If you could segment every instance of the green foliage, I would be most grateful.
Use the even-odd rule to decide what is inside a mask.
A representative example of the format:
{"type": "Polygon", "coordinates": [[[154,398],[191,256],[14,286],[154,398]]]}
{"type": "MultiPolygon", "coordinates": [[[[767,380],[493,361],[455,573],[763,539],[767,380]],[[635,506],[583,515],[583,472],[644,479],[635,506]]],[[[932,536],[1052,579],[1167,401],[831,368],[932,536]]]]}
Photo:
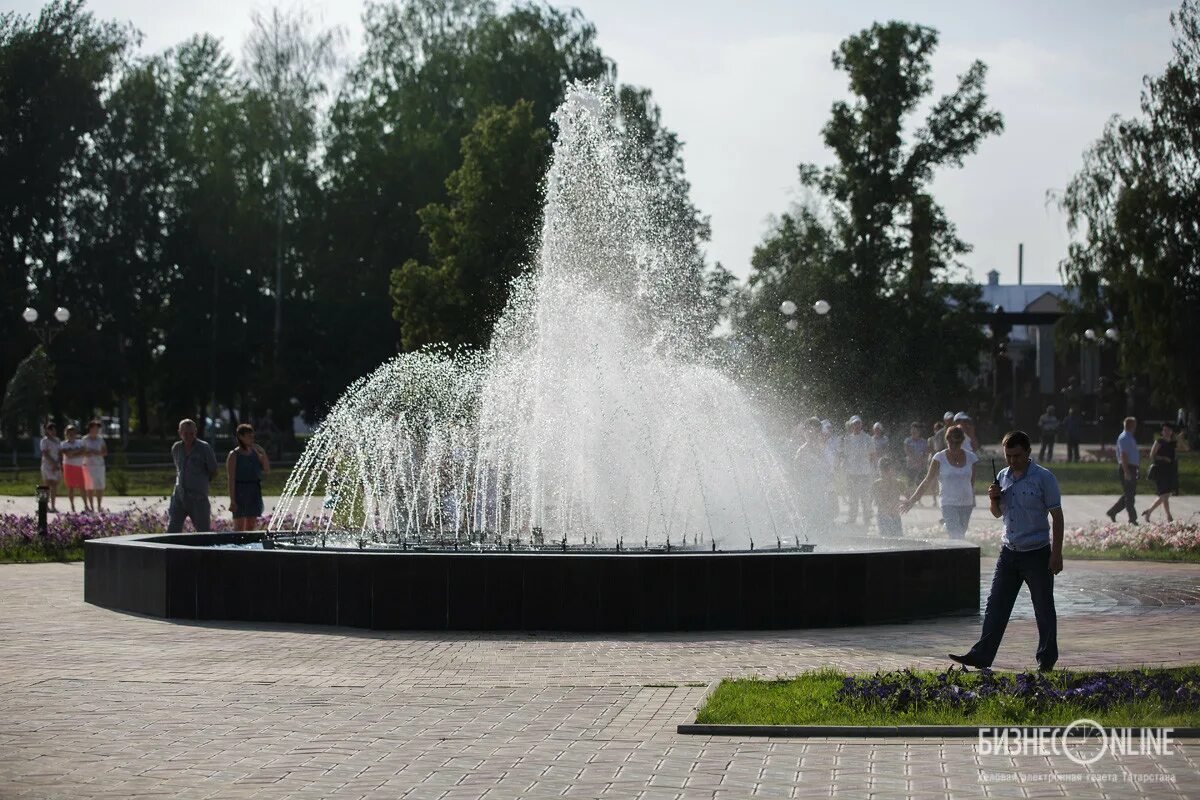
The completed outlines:
{"type": "MultiPolygon", "coordinates": [[[[792,678],[775,680],[743,679],[722,681],[698,712],[696,722],[707,724],[785,725],[973,725],[977,726],[1034,725],[1065,725],[1079,718],[1091,718],[1108,727],[1141,726],[1194,726],[1200,719],[1196,709],[1165,709],[1158,698],[1120,702],[1102,711],[1076,701],[1040,702],[1038,698],[998,694],[968,705],[929,703],[899,711],[883,705],[839,700],[836,693],[843,687],[847,674],[827,668],[804,672],[792,678]]],[[[1147,669],[1143,673],[1185,683],[1196,681],[1198,668],[1194,665],[1164,669],[1147,669]]],[[[1061,670],[1046,676],[1051,686],[1061,688],[1085,683],[1093,673],[1061,670]]],[[[966,690],[977,690],[984,678],[982,672],[956,673],[952,679],[966,690]]],[[[928,688],[939,684],[939,674],[931,671],[915,671],[912,677],[928,688]]],[[[1118,671],[1117,676],[1133,671],[1118,671]]],[[[1009,677],[996,672],[1001,679],[1009,677]]]]}
{"type": "Polygon", "coordinates": [[[31,435],[37,435],[40,430],[38,420],[47,410],[50,393],[55,381],[54,368],[44,348],[39,345],[20,363],[7,384],[0,410],[0,424],[10,436],[15,436],[18,426],[24,422],[31,435]]]}
{"type": "Polygon", "coordinates": [[[36,19],[9,12],[0,15],[0,210],[0,321],[0,376],[10,376],[34,340],[15,312],[27,304],[30,285],[43,300],[43,312],[74,296],[71,215],[89,175],[85,164],[94,134],[106,123],[103,92],[131,38],[129,32],[116,24],[98,22],[82,8],[82,0],[56,0],[43,7],[36,19]]]}
{"type": "Polygon", "coordinates": [[[446,179],[451,206],[433,203],[419,212],[434,265],[424,265],[412,258],[391,275],[391,292],[395,305],[393,316],[402,323],[402,345],[407,351],[438,342],[485,346],[492,326],[506,303],[509,283],[529,264],[541,210],[540,182],[550,153],[548,130],[534,120],[532,103],[521,101],[511,108],[494,107],[484,111],[462,143],[463,164],[446,179]]]}
{"type": "Polygon", "coordinates": [[[801,184],[810,192],[810,203],[783,215],[754,254],[747,289],[738,300],[735,330],[760,363],[771,365],[774,380],[790,394],[799,393],[811,405],[855,408],[905,417],[924,408],[930,397],[962,397],[962,372],[975,366],[984,340],[972,315],[978,311],[978,289],[966,283],[956,259],[969,250],[928,190],[937,168],[959,166],[984,138],[1002,130],[1001,114],[988,108],[984,88],[985,66],[976,60],[960,78],[956,90],[933,103],[922,124],[906,138],[906,120],[932,92],[929,59],[938,42],[935,30],[893,21],[875,25],[845,40],[833,55],[833,65],[847,73],[852,100],[835,102],[822,134],[837,159],[830,166],[800,165],[801,184]],[[787,332],[777,309],[789,298],[800,306],[797,331],[787,332]],[[826,299],[834,310],[825,318],[808,311],[817,299],[826,299]]]}
{"type": "Polygon", "coordinates": [[[1122,370],[1127,374],[1149,375],[1159,402],[1200,410],[1200,336],[1200,231],[1195,222],[1200,202],[1200,6],[1193,0],[1187,0],[1171,18],[1175,30],[1174,55],[1161,75],[1147,79],[1138,119],[1111,118],[1099,140],[1084,154],[1083,164],[1059,200],[1067,214],[1070,229],[1077,236],[1060,267],[1067,284],[1078,289],[1081,306],[1077,311],[1089,323],[1103,323],[1107,311],[1123,335],[1120,340],[1122,370]]]}
{"type": "MultiPolygon", "coordinates": [[[[527,151],[517,132],[499,121],[483,136],[475,128],[482,117],[526,103],[534,120],[544,127],[570,81],[604,79],[613,73],[595,42],[595,30],[579,13],[522,4],[500,13],[492,3],[478,0],[414,0],[366,6],[364,51],[333,106],[324,167],[323,224],[312,267],[313,292],[321,301],[307,321],[312,344],[305,352],[321,384],[300,390],[311,394],[346,385],[401,350],[440,338],[477,342],[486,316],[503,303],[503,295],[469,310],[471,327],[462,333],[450,330],[463,316],[463,304],[478,298],[484,289],[460,285],[459,265],[472,249],[503,234],[494,227],[466,234],[464,224],[490,225],[475,190],[494,191],[517,176],[505,166],[483,168],[465,163],[464,139],[469,136],[480,157],[490,148],[517,154],[516,171],[526,176],[537,147],[527,151]],[[400,268],[400,301],[393,301],[393,272],[400,268]],[[449,176],[457,170],[460,195],[452,197],[449,176]],[[436,253],[430,233],[439,236],[436,253]]],[[[512,232],[504,241],[513,254],[469,267],[496,280],[526,258],[515,253],[516,242],[532,235],[536,228],[512,232]]],[[[518,203],[526,203],[541,176],[512,189],[518,203]]],[[[517,207],[514,219],[528,214],[517,207]]]]}

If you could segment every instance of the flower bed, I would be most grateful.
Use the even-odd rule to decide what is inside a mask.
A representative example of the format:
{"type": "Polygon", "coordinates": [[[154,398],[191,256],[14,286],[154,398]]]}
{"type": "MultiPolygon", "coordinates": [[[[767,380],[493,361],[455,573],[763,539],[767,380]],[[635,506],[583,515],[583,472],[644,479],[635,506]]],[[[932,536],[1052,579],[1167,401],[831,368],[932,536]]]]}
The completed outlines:
{"type": "Polygon", "coordinates": [[[916,711],[928,706],[942,706],[970,713],[990,699],[1017,700],[1031,712],[1040,713],[1056,704],[1072,703],[1090,712],[1107,712],[1119,705],[1146,701],[1159,705],[1164,712],[1194,712],[1200,708],[1200,669],[1182,671],[1146,670],[1047,674],[1022,672],[1011,676],[985,669],[977,673],[952,668],[931,678],[908,669],[862,677],[846,677],[834,696],[840,703],[897,713],[916,711]]]}
{"type": "MultiPolygon", "coordinates": [[[[44,539],[38,535],[36,519],[33,515],[0,514],[0,561],[81,560],[83,541],[105,537],[166,532],[169,519],[167,513],[140,509],[133,509],[114,513],[94,514],[59,514],[48,517],[47,535],[44,539]]],[[[234,530],[230,518],[213,516],[212,532],[226,532],[234,530]]],[[[190,519],[184,522],[184,532],[194,532],[194,527],[190,519]]],[[[264,517],[263,528],[270,522],[270,515],[264,517]]]]}
{"type": "MultiPolygon", "coordinates": [[[[1142,523],[1138,525],[1123,523],[1071,527],[1064,530],[1064,553],[1083,556],[1090,555],[1124,557],[1135,557],[1139,554],[1153,557],[1172,554],[1200,558],[1200,523],[1193,518],[1166,523],[1142,523]]],[[[996,528],[979,531],[969,530],[966,537],[982,547],[999,548],[1003,530],[996,528]]]]}

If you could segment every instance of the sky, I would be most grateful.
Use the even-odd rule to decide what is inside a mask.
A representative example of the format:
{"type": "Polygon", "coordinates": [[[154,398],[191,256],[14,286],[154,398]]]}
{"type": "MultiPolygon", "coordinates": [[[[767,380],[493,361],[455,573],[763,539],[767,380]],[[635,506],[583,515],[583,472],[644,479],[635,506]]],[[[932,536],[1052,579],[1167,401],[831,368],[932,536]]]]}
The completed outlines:
{"type": "MultiPolygon", "coordinates": [[[[796,174],[799,163],[829,164],[831,157],[820,136],[833,102],[846,95],[845,74],[834,71],[829,56],[841,40],[875,22],[898,19],[938,29],[941,41],[933,59],[934,97],[952,92],[957,78],[976,58],[988,65],[987,89],[992,106],[1004,114],[1005,131],[984,141],[962,168],[941,171],[932,192],[974,251],[962,259],[978,282],[992,269],[1000,270],[1002,283],[1016,282],[1018,244],[1023,242],[1025,283],[1056,283],[1069,239],[1065,219],[1046,195],[1065,186],[1111,114],[1137,114],[1144,75],[1160,73],[1171,55],[1169,14],[1178,5],[1157,0],[1028,0],[895,3],[858,0],[579,0],[574,4],[597,27],[599,47],[617,63],[619,81],[651,88],[667,126],[680,136],[694,203],[712,219],[709,255],[741,278],[748,274],[751,255],[775,216],[803,199],[796,174]]],[[[271,3],[248,0],[91,0],[87,6],[99,17],[131,21],[144,35],[143,50],[160,51],[200,31],[215,34],[239,57],[253,10],[266,11],[271,3]]],[[[311,0],[303,5],[326,25],[344,27],[351,51],[361,43],[360,4],[351,0],[311,0]]],[[[38,0],[0,0],[0,9],[36,14],[38,0]]]]}

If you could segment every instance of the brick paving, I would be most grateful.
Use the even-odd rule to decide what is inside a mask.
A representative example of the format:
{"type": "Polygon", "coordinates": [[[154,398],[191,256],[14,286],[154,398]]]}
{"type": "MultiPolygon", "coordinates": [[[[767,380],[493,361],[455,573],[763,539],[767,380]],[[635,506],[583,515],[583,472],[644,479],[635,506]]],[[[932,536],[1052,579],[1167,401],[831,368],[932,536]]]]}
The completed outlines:
{"type": "MultiPolygon", "coordinates": [[[[690,635],[465,634],[376,632],[321,627],[178,623],[106,611],[82,603],[82,565],[0,565],[0,798],[170,797],[175,798],[511,798],[1060,797],[1200,797],[1200,743],[1176,743],[1172,756],[1118,756],[1082,768],[1062,757],[983,755],[964,740],[787,740],[680,736],[674,726],[691,718],[709,682],[727,676],[777,676],[827,664],[854,670],[946,666],[942,653],[970,644],[978,630],[978,618],[962,617],[866,628],[690,635]]],[[[1065,605],[1061,631],[1062,667],[1180,664],[1200,661],[1200,566],[1069,562],[1059,592],[1083,598],[1065,605]]],[[[1012,624],[996,667],[1030,668],[1037,637],[1031,620],[1012,624]]]]}

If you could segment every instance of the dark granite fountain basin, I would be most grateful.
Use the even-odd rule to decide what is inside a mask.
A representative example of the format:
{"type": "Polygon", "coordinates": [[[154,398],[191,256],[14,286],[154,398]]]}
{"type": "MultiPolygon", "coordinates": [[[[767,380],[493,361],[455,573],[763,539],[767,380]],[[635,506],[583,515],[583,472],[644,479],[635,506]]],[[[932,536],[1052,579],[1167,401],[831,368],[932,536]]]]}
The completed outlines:
{"type": "Polygon", "coordinates": [[[262,533],[141,534],[94,540],[85,543],[85,600],[98,606],[166,618],[339,625],[378,629],[463,630],[673,631],[736,629],[779,629],[871,624],[951,613],[978,613],[981,557],[975,545],[859,539],[851,550],[795,550],[643,552],[583,551],[556,552],[376,551],[304,549],[254,549],[262,533]]]}

